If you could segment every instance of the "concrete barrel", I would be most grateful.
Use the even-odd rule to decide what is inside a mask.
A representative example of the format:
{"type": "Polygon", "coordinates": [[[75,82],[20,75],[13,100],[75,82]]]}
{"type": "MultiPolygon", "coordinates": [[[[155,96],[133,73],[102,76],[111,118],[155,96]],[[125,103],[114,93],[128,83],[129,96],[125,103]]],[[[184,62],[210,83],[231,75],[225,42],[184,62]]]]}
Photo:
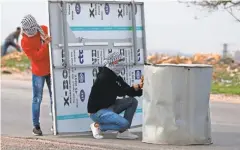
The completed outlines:
{"type": "Polygon", "coordinates": [[[143,113],[143,137],[142,141],[147,143],[160,144],[182,145],[203,144],[211,144],[211,124],[209,102],[211,88],[212,72],[213,70],[211,65],[195,64],[163,64],[159,65],[148,65],[144,66],[143,113]]]}

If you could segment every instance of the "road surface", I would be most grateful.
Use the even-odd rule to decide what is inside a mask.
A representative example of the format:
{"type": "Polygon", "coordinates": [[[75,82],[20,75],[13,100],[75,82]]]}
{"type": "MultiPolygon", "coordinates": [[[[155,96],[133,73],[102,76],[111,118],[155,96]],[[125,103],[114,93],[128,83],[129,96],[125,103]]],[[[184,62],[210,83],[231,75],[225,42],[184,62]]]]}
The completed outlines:
{"type": "MultiPolygon", "coordinates": [[[[58,150],[69,149],[76,150],[74,149],[95,150],[111,150],[115,149],[126,150],[156,150],[183,150],[213,150],[217,149],[220,150],[240,150],[240,121],[239,117],[240,113],[240,104],[222,103],[216,103],[218,102],[211,103],[212,134],[213,144],[209,146],[167,146],[148,144],[142,143],[141,139],[134,141],[119,140],[115,139],[115,135],[111,133],[107,134],[105,139],[101,140],[96,140],[92,138],[90,133],[86,133],[71,135],[53,136],[50,130],[51,126],[51,121],[49,115],[49,96],[46,87],[44,92],[41,112],[41,122],[44,135],[43,137],[37,137],[32,136],[31,113],[31,100],[32,94],[30,81],[23,81],[6,79],[2,78],[1,83],[1,117],[1,127],[2,149],[10,150],[17,149],[21,149],[25,150],[32,149],[37,150],[54,149],[58,150]]],[[[140,135],[141,128],[132,130],[140,135]]]]}

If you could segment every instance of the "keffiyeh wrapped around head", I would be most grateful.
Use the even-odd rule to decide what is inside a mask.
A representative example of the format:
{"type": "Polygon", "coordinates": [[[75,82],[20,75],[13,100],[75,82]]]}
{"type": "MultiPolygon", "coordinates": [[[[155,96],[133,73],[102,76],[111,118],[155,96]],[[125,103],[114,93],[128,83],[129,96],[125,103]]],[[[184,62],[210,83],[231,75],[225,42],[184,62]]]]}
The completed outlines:
{"type": "Polygon", "coordinates": [[[27,35],[28,37],[32,37],[36,35],[39,32],[41,36],[41,39],[44,40],[45,40],[46,35],[45,34],[41,27],[40,27],[35,19],[32,15],[29,14],[25,16],[24,17],[21,22],[22,28],[23,33],[27,35]]]}
{"type": "Polygon", "coordinates": [[[124,66],[119,64],[125,60],[125,57],[123,56],[118,52],[112,52],[114,53],[110,53],[104,61],[104,66],[108,68],[118,75],[120,74],[120,73],[124,68],[124,66]]]}

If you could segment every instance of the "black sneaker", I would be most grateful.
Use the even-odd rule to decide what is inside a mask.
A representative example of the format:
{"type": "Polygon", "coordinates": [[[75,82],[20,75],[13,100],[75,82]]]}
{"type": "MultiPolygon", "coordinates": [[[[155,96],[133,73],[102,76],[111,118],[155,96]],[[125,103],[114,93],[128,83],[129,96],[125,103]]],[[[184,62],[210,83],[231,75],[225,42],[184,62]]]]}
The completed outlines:
{"type": "Polygon", "coordinates": [[[34,128],[33,129],[33,135],[37,136],[41,136],[42,135],[42,131],[41,131],[40,127],[36,127],[34,128]]]}

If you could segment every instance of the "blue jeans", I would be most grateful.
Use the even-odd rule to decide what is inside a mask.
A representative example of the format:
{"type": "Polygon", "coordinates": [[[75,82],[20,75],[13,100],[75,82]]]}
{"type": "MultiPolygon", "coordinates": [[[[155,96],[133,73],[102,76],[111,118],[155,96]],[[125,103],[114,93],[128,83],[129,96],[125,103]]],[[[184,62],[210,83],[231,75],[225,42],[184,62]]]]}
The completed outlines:
{"type": "Polygon", "coordinates": [[[125,131],[125,130],[130,128],[131,126],[132,120],[138,105],[138,101],[134,98],[130,97],[132,98],[117,99],[114,105],[109,108],[99,110],[99,111],[95,113],[90,115],[90,117],[94,122],[98,123],[101,131],[113,130],[116,131],[125,131]],[[124,117],[120,116],[119,114],[125,110],[124,117]]]}
{"type": "Polygon", "coordinates": [[[5,41],[1,48],[1,54],[2,56],[6,55],[8,47],[11,46],[12,46],[18,50],[20,53],[21,51],[21,50],[14,42],[10,41],[5,41]]]}
{"type": "Polygon", "coordinates": [[[50,96],[50,110],[52,114],[52,100],[51,83],[51,79],[50,75],[42,76],[37,76],[33,74],[32,77],[33,96],[32,103],[32,116],[33,126],[36,127],[40,127],[39,116],[40,118],[40,108],[42,100],[43,90],[45,81],[46,81],[48,88],[50,96]]]}

